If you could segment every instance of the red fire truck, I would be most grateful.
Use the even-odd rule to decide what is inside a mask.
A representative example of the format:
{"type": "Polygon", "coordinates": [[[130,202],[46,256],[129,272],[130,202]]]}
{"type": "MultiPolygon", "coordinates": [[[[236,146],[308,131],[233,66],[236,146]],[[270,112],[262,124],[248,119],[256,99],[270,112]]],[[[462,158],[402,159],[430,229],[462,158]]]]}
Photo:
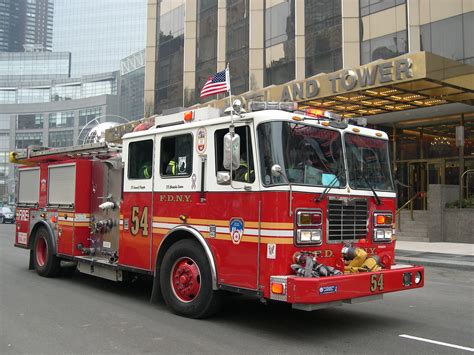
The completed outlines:
{"type": "Polygon", "coordinates": [[[384,293],[421,288],[424,283],[423,267],[394,264],[396,195],[391,175],[387,135],[383,132],[348,123],[328,113],[315,110],[295,111],[294,104],[253,102],[246,113],[237,101],[230,115],[213,108],[202,108],[157,118],[149,129],[124,134],[120,145],[104,142],[66,148],[44,148],[12,153],[12,161],[22,165],[19,169],[15,246],[30,250],[30,267],[46,278],[57,275],[63,261],[75,262],[79,272],[121,282],[132,275],[145,274],[153,277],[152,301],[163,299],[174,313],[199,319],[208,316],[217,310],[223,291],[253,295],[265,302],[271,300],[290,303],[294,309],[309,310],[381,298],[384,293]]]}

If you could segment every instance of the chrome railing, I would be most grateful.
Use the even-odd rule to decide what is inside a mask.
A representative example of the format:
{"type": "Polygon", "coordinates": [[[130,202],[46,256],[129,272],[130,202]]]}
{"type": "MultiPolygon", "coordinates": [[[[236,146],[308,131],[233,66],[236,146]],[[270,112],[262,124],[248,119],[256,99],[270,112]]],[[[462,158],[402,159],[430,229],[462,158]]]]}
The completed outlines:
{"type": "Polygon", "coordinates": [[[414,203],[417,198],[421,198],[422,204],[422,209],[425,210],[426,208],[427,197],[425,192],[421,191],[419,192],[418,192],[414,195],[405,203],[399,208],[397,210],[395,214],[397,223],[397,228],[400,232],[401,230],[401,211],[408,208],[410,211],[410,217],[413,222],[414,220],[414,203]]]}

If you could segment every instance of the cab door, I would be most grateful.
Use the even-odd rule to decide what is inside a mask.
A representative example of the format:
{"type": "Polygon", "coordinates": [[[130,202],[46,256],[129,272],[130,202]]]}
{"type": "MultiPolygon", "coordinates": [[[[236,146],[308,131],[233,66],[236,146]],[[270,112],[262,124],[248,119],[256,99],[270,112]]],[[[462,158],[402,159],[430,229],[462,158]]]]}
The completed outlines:
{"type": "Polygon", "coordinates": [[[206,200],[207,214],[207,223],[210,231],[215,230],[215,233],[209,233],[209,241],[216,253],[218,273],[218,283],[226,285],[256,290],[258,279],[258,253],[260,240],[259,225],[260,192],[257,180],[255,138],[252,124],[237,124],[235,130],[240,138],[241,165],[234,173],[231,185],[222,185],[217,183],[217,172],[226,170],[223,165],[223,142],[224,136],[229,130],[228,125],[223,125],[212,130],[209,139],[213,142],[211,151],[208,153],[209,165],[207,176],[209,184],[206,200]]]}
{"type": "Polygon", "coordinates": [[[119,244],[119,265],[127,266],[147,270],[151,270],[152,219],[153,182],[154,176],[153,171],[153,167],[155,163],[154,155],[155,135],[149,135],[124,141],[123,154],[124,164],[124,177],[123,200],[121,208],[121,220],[119,244]]]}

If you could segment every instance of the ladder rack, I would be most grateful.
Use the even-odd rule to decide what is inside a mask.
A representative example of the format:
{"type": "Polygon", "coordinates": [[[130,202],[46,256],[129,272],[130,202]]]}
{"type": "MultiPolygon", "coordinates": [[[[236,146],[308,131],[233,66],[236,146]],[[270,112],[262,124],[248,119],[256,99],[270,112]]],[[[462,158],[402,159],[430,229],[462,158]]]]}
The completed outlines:
{"type": "Polygon", "coordinates": [[[90,158],[98,156],[105,157],[110,157],[121,152],[122,145],[109,143],[104,142],[93,143],[68,147],[49,148],[45,147],[36,147],[34,146],[28,147],[26,151],[17,152],[11,153],[11,162],[16,163],[23,163],[24,160],[36,161],[53,160],[69,158],[90,158]]]}

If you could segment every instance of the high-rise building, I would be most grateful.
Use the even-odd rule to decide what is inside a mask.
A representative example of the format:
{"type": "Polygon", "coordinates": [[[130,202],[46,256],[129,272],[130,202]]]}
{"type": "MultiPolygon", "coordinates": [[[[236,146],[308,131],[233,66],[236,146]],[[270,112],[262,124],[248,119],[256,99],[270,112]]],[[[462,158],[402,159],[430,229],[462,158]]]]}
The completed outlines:
{"type": "Polygon", "coordinates": [[[222,95],[203,99],[199,97],[200,90],[209,76],[224,69],[229,62],[232,94],[240,97],[245,102],[252,99],[291,100],[339,113],[347,117],[366,116],[368,123],[388,133],[391,139],[393,167],[400,185],[399,200],[401,204],[415,196],[414,206],[421,207],[431,184],[460,184],[461,173],[474,168],[474,84],[471,78],[474,73],[474,0],[303,0],[148,0],[148,18],[145,75],[145,107],[154,107],[154,113],[201,103],[222,107],[228,103],[222,95]],[[409,65],[408,77],[404,78],[400,71],[400,62],[409,65]]]}
{"type": "Polygon", "coordinates": [[[53,27],[53,17],[54,5],[53,0],[2,0],[0,3],[0,51],[9,52],[34,51],[52,51],[53,27]]]}
{"type": "Polygon", "coordinates": [[[118,70],[122,59],[145,48],[146,18],[146,0],[63,0],[55,2],[54,19],[53,51],[71,52],[71,73],[73,77],[114,71],[118,70]]]}

